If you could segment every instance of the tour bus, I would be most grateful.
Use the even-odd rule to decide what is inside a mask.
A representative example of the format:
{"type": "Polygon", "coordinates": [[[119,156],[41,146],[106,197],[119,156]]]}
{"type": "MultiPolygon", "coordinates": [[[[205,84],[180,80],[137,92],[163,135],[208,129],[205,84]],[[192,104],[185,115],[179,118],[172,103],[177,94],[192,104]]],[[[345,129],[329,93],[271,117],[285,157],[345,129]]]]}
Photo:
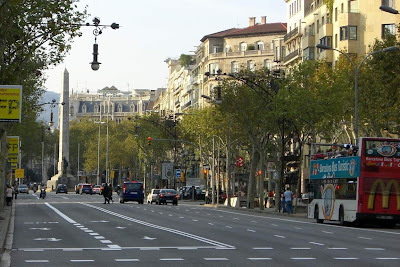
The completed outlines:
{"type": "Polygon", "coordinates": [[[351,222],[361,223],[366,222],[378,222],[387,227],[394,227],[396,223],[400,223],[400,139],[360,137],[359,147],[353,147],[349,145],[343,145],[331,144],[335,147],[311,155],[310,170],[310,183],[308,187],[310,191],[310,203],[308,207],[308,218],[314,218],[319,224],[325,220],[334,221],[339,221],[341,225],[351,222]]]}

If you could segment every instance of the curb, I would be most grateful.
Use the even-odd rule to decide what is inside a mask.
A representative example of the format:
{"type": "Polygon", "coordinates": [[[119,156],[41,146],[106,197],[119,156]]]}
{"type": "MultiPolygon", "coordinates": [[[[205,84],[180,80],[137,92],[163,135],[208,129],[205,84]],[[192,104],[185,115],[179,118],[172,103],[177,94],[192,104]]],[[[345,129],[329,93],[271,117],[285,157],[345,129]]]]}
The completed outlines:
{"type": "MultiPolygon", "coordinates": [[[[10,228],[11,222],[13,218],[13,214],[15,213],[15,206],[16,204],[14,200],[10,208],[5,208],[3,214],[3,216],[5,216],[3,223],[3,227],[1,228],[0,235],[1,248],[0,257],[0,261],[1,265],[0,266],[9,266],[9,262],[5,259],[7,246],[6,248],[7,243],[7,239],[10,228]]],[[[9,257],[9,252],[8,255],[9,257]]]]}

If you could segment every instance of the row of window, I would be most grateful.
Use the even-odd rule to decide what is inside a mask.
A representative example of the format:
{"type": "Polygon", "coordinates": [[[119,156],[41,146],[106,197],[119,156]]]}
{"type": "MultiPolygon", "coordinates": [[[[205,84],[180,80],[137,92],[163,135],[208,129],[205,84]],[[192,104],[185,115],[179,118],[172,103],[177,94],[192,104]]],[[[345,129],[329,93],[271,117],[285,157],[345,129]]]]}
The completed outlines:
{"type": "MultiPolygon", "coordinates": [[[[251,47],[249,46],[253,46],[251,50],[265,50],[265,46],[264,42],[260,41],[249,45],[245,42],[240,43],[238,49],[243,52],[248,50],[251,47]]],[[[218,53],[222,52],[222,49],[220,45],[214,45],[213,48],[213,53],[218,53]]],[[[232,49],[230,45],[226,45],[225,48],[224,52],[229,53],[227,52],[232,52],[232,49]]]]}
{"type": "MultiPolygon", "coordinates": [[[[129,112],[137,112],[136,106],[132,104],[131,106],[130,104],[129,112]]],[[[100,111],[100,107],[99,105],[95,105],[94,108],[94,113],[99,113],[100,111]]],[[[117,112],[123,112],[123,107],[120,103],[117,107],[117,112]]],[[[87,113],[87,108],[86,104],[83,104],[82,107],[82,113],[87,113]]],[[[72,114],[74,113],[74,109],[72,105],[70,108],[70,113],[72,114]]],[[[106,113],[110,113],[107,109],[107,105],[104,112],[106,113]]]]}
{"type": "Polygon", "coordinates": [[[301,4],[302,0],[296,0],[292,2],[289,7],[290,17],[299,12],[300,10],[301,12],[301,4]]]}
{"type": "MultiPolygon", "coordinates": [[[[240,68],[239,62],[235,61],[231,62],[231,67],[230,71],[231,73],[235,73],[239,72],[240,68]]],[[[211,74],[217,74],[217,72],[220,68],[218,63],[213,63],[209,64],[209,70],[211,74]]],[[[250,71],[255,71],[256,63],[254,60],[251,60],[247,61],[247,69],[252,70],[250,71]]],[[[273,61],[269,59],[265,59],[264,62],[264,67],[271,69],[273,65],[273,61]]]]}

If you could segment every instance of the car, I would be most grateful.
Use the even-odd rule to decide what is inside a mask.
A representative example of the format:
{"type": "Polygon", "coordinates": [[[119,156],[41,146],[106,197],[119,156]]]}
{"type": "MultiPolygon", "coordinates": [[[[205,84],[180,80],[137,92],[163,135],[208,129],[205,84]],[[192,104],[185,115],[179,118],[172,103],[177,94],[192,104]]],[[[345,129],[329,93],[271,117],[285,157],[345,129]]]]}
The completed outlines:
{"type": "Polygon", "coordinates": [[[94,185],[92,188],[92,190],[94,194],[98,194],[101,195],[103,188],[101,185],[94,185]]]}
{"type": "Polygon", "coordinates": [[[28,186],[24,184],[20,184],[19,186],[18,184],[18,193],[24,193],[29,194],[29,190],[28,186]]]}
{"type": "Polygon", "coordinates": [[[153,204],[151,203],[156,202],[157,195],[159,194],[160,189],[152,189],[150,193],[149,193],[147,197],[147,201],[149,204],[153,204]]]}
{"type": "Polygon", "coordinates": [[[84,193],[92,195],[93,194],[92,185],[90,184],[83,184],[80,190],[80,194],[83,194],[84,193]]]}
{"type": "Polygon", "coordinates": [[[136,201],[140,204],[144,204],[144,196],[143,183],[139,182],[133,182],[135,181],[131,182],[124,182],[119,194],[120,203],[123,203],[127,201],[136,201]]]}
{"type": "Polygon", "coordinates": [[[175,189],[161,189],[159,192],[159,193],[156,198],[156,204],[160,205],[164,202],[167,206],[167,203],[171,203],[174,205],[178,205],[178,200],[179,196],[175,189]]]}
{"type": "Polygon", "coordinates": [[[60,193],[64,193],[68,194],[68,190],[66,185],[64,184],[60,184],[57,186],[56,193],[56,194],[60,193]]]}
{"type": "Polygon", "coordinates": [[[79,194],[82,187],[83,183],[80,183],[75,186],[75,190],[76,194],[79,194]]]}

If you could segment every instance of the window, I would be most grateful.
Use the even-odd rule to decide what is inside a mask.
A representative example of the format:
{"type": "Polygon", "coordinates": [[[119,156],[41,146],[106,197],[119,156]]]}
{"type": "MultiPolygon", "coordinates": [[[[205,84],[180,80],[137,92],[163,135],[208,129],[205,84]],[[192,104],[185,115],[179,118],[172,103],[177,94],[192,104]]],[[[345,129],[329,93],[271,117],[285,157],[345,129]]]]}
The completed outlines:
{"type": "Polygon", "coordinates": [[[321,21],[321,22],[322,27],[325,23],[325,18],[326,17],[322,16],[321,21]]]}
{"type": "Polygon", "coordinates": [[[383,38],[385,34],[388,34],[395,35],[396,29],[395,24],[382,24],[382,36],[383,38]]]}
{"type": "Polygon", "coordinates": [[[233,61],[232,63],[231,61],[231,73],[238,73],[239,71],[239,63],[237,61],[233,61]]]}
{"type": "Polygon", "coordinates": [[[357,40],[357,26],[343,26],[345,27],[340,27],[340,40],[357,40]]]}
{"type": "Polygon", "coordinates": [[[97,113],[99,113],[99,105],[96,104],[94,108],[94,112],[97,113]]]}
{"type": "Polygon", "coordinates": [[[264,67],[270,70],[271,70],[272,66],[272,61],[269,59],[265,59],[264,62],[264,67]]]}
{"type": "Polygon", "coordinates": [[[133,112],[131,113],[135,112],[135,105],[132,104],[130,107],[130,112],[133,112]]]}
{"type": "Polygon", "coordinates": [[[87,113],[87,106],[84,104],[82,107],[82,113],[85,113],[83,114],[87,113]]]}
{"type": "Polygon", "coordinates": [[[276,48],[275,46],[275,58],[277,61],[281,61],[280,48],[278,45],[276,48]]]}
{"type": "Polygon", "coordinates": [[[303,50],[303,59],[306,60],[314,60],[315,58],[315,53],[314,55],[315,48],[313,47],[309,47],[303,50]]]}
{"type": "Polygon", "coordinates": [[[330,36],[326,36],[320,39],[320,44],[327,45],[325,46],[332,47],[332,37],[330,36]]]}
{"type": "Polygon", "coordinates": [[[255,61],[253,60],[249,60],[247,63],[247,68],[251,71],[255,71],[255,61]]]}
{"type": "Polygon", "coordinates": [[[231,48],[230,45],[226,45],[225,48],[225,52],[228,53],[226,52],[231,52],[231,48]]]}
{"type": "Polygon", "coordinates": [[[337,22],[338,16],[338,11],[336,7],[335,9],[335,22],[337,22]]]}
{"type": "Polygon", "coordinates": [[[245,52],[243,51],[247,51],[247,43],[240,43],[240,51],[245,52]]]}
{"type": "Polygon", "coordinates": [[[341,7],[341,13],[344,13],[344,4],[342,2],[341,7]]]}
{"type": "Polygon", "coordinates": [[[209,64],[209,72],[212,74],[216,74],[219,68],[219,64],[217,63],[213,63],[209,64]]]}
{"type": "Polygon", "coordinates": [[[74,108],[71,104],[70,109],[70,115],[74,115],[74,108]]]}
{"type": "Polygon", "coordinates": [[[256,45],[256,50],[264,50],[264,43],[262,42],[257,42],[256,45]]]}
{"type": "Polygon", "coordinates": [[[118,112],[123,112],[123,107],[120,103],[118,106],[118,112]]]}
{"type": "Polygon", "coordinates": [[[395,8],[395,0],[382,0],[381,3],[381,5],[387,6],[393,8],[395,8]]]}
{"type": "Polygon", "coordinates": [[[213,53],[217,53],[221,52],[221,47],[218,45],[214,45],[213,48],[213,53]]]}
{"type": "Polygon", "coordinates": [[[326,22],[327,24],[331,24],[331,22],[330,13],[327,13],[326,16],[326,22]]]}
{"type": "Polygon", "coordinates": [[[338,46],[338,36],[339,35],[335,34],[335,44],[334,48],[337,48],[338,46]]]}
{"type": "Polygon", "coordinates": [[[317,19],[317,33],[319,33],[320,23],[319,19],[318,21],[317,19]]]}

